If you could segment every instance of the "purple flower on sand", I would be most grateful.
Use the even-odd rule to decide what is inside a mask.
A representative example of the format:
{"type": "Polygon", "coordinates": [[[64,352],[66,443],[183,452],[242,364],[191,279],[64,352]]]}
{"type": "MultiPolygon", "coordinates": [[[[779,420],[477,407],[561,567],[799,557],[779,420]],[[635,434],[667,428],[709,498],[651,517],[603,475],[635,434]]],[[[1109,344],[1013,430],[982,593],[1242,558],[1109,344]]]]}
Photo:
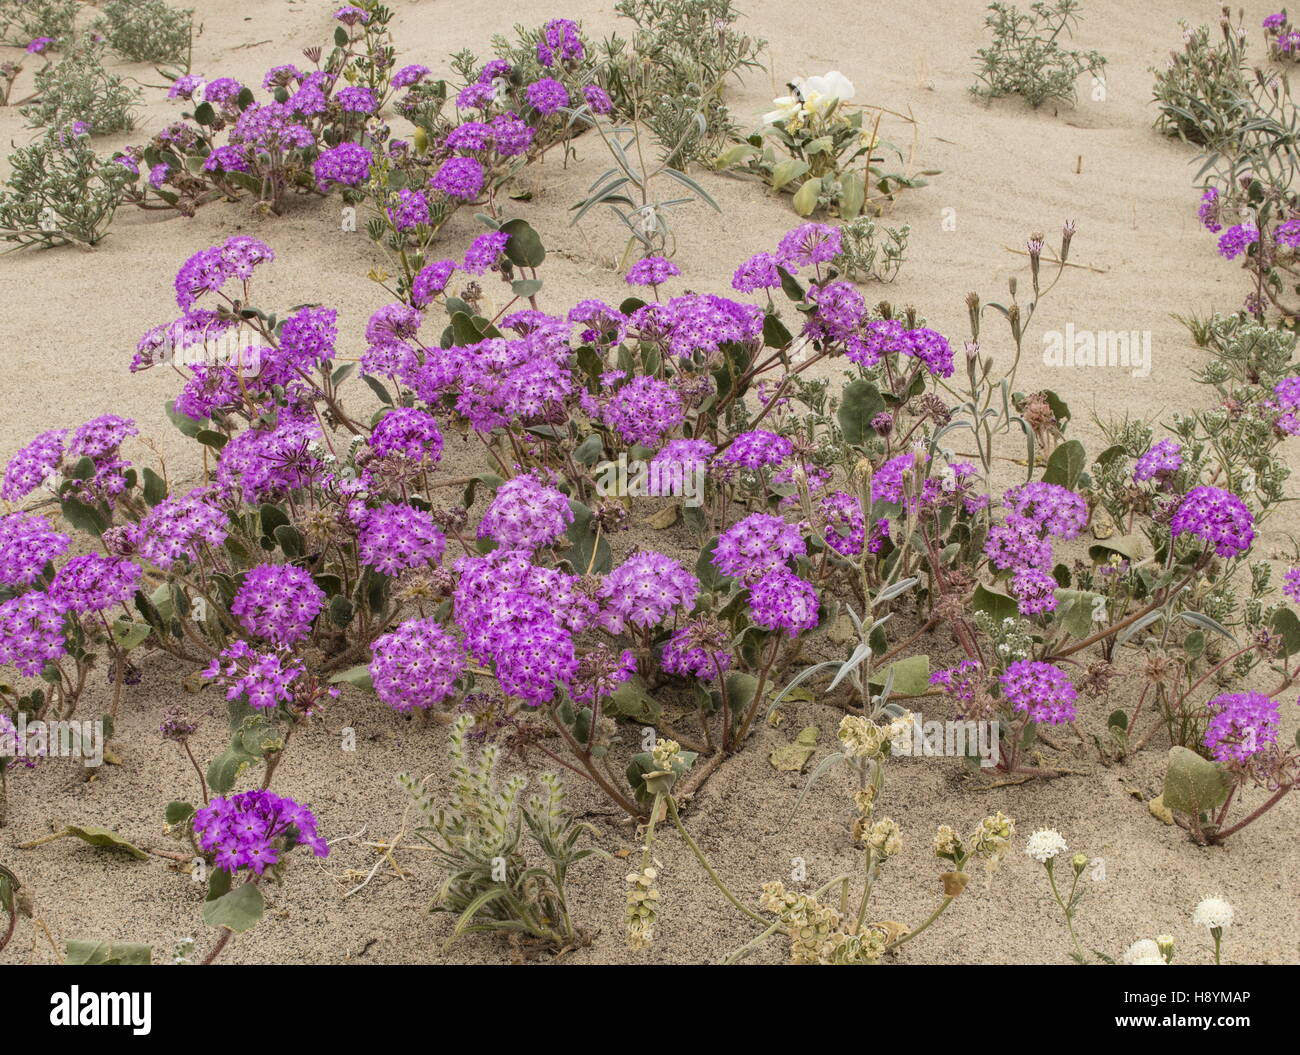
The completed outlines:
{"type": "Polygon", "coordinates": [[[1077,692],[1068,675],[1058,667],[1048,663],[1025,660],[1021,660],[1011,664],[999,678],[1003,693],[1015,712],[1027,713],[1031,721],[1042,724],[1061,724],[1074,721],[1076,717],[1075,703],[1077,692]]]}
{"type": "Polygon", "coordinates": [[[376,639],[372,647],[372,658],[369,669],[376,693],[382,701],[400,712],[407,712],[415,708],[426,709],[444,701],[455,693],[455,683],[465,670],[466,659],[460,644],[435,619],[414,619],[403,623],[395,630],[376,639]]]}

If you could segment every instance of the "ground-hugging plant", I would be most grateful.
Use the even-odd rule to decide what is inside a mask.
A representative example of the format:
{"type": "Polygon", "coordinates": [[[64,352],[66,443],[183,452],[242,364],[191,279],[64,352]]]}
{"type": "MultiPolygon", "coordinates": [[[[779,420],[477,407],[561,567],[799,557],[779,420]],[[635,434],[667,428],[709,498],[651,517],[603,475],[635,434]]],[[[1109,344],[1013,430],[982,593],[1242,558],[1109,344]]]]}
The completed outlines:
{"type": "Polygon", "coordinates": [[[734,135],[735,127],[724,100],[727,86],[746,70],[760,68],[760,57],[767,43],[735,29],[739,16],[730,0],[687,2],[680,0],[619,0],[614,9],[638,27],[629,41],[615,34],[601,43],[599,76],[610,97],[616,115],[624,119],[644,122],[660,145],[660,161],[682,170],[692,163],[706,163],[719,153],[734,135]]]}
{"type": "Polygon", "coordinates": [[[48,65],[36,73],[33,100],[20,108],[20,112],[33,126],[55,128],[81,124],[93,135],[104,135],[134,128],[135,114],[133,108],[141,96],[140,90],[132,87],[119,75],[109,73],[102,64],[102,47],[93,41],[80,43],[57,63],[48,65]]]}
{"type": "MultiPolygon", "coordinates": [[[[1043,866],[1052,898],[1061,911],[1071,943],[1070,957],[1076,964],[1087,965],[1094,959],[1100,964],[1167,965],[1174,961],[1176,941],[1170,934],[1136,940],[1118,959],[1097,949],[1091,949],[1091,958],[1082,945],[1074,926],[1076,917],[1087,892],[1087,878],[1099,867],[1104,868],[1104,863],[1090,858],[1085,853],[1075,853],[1070,859],[1071,879],[1069,889],[1063,889],[1064,878],[1057,875],[1057,864],[1070,849],[1057,829],[1045,828],[1033,832],[1027,840],[1024,852],[1043,866]]],[[[1213,942],[1214,964],[1221,964],[1223,934],[1233,922],[1235,913],[1230,903],[1218,896],[1203,898],[1195,907],[1192,914],[1194,925],[1205,929],[1213,942]]]]}
{"type": "Polygon", "coordinates": [[[912,175],[900,149],[880,138],[883,109],[854,107],[855,86],[836,70],[823,75],[793,80],[788,86],[790,94],[773,99],[775,109],[763,115],[763,128],[719,154],[715,166],[759,176],[777,192],[793,194],[792,207],[803,217],[827,210],[848,221],[865,213],[877,214],[903,190],[926,186],[925,176],[936,174],[932,169],[912,175]],[[884,168],[887,157],[893,155],[892,169],[884,168]]]}
{"type": "Polygon", "coordinates": [[[517,774],[500,785],[495,774],[500,750],[494,745],[483,746],[474,760],[468,738],[476,719],[465,713],[455,720],[450,730],[451,790],[446,798],[437,797],[408,775],[400,775],[397,782],[410,795],[423,823],[416,833],[433,849],[436,860],[448,873],[431,905],[431,911],[454,913],[457,919],[448,945],[466,933],[481,932],[515,934],[559,952],[588,940],[571,920],[566,889],[568,873],[579,861],[602,852],[586,844],[598,836],[592,826],[578,821],[566,810],[561,779],[549,771],[540,775],[541,792],[523,799],[526,778],[517,774]],[[539,850],[542,863],[529,863],[539,850]]]}
{"type": "Polygon", "coordinates": [[[78,122],[66,128],[54,129],[9,156],[10,173],[0,193],[0,239],[22,246],[51,247],[66,244],[95,245],[106,235],[114,214],[122,202],[132,174],[117,162],[98,156],[90,144],[88,128],[78,122]]]}
{"type": "Polygon", "coordinates": [[[876,817],[891,743],[909,727],[913,716],[888,703],[887,689],[872,717],[846,714],[839,727],[840,750],[821,762],[816,776],[838,764],[848,765],[855,776],[853,838],[863,854],[860,890],[855,892],[853,875],[837,876],[810,893],[789,889],[780,881],[763,883],[758,911],[747,906],[728,886],[683,825],[674,791],[688,766],[677,742],[659,739],[649,754],[650,767],[643,776],[647,788],[655,797],[644,835],[640,868],[625,877],[629,885],[625,921],[628,944],[636,950],[649,946],[657,937],[662,896],[658,886],[660,874],[653,857],[656,821],[666,814],[722,896],[763,931],[722,959],[722,963],[736,963],[777,933],[789,940],[790,962],[797,964],[875,964],[924,932],[967,890],[971,877],[966,868],[982,859],[990,877],[1010,848],[1015,831],[1015,821],[999,812],[985,818],[966,840],[947,825],[939,826],[933,844],[934,855],[946,867],[939,877],[942,893],[929,917],[913,928],[893,920],[871,919],[871,894],[887,863],[903,849],[903,831],[891,817],[876,817]],[[827,902],[838,897],[838,909],[827,902]]]}
{"type": "Polygon", "coordinates": [[[77,0],[0,0],[0,43],[13,46],[24,47],[34,40],[41,39],[64,41],[71,38],[75,18],[80,6],[77,0]]]}
{"type": "Polygon", "coordinates": [[[1165,134],[1199,145],[1215,149],[1231,145],[1249,111],[1249,72],[1246,65],[1245,33],[1239,22],[1234,25],[1226,9],[1218,24],[1218,40],[1212,39],[1211,30],[1203,25],[1194,29],[1183,24],[1183,49],[1172,53],[1164,68],[1156,70],[1152,96],[1161,112],[1155,126],[1165,134]]]}
{"type": "Polygon", "coordinates": [[[102,36],[113,50],[129,61],[178,65],[187,73],[192,40],[192,10],[172,8],[162,0],[110,0],[103,9],[103,16],[94,23],[92,30],[102,36]]]}
{"type": "Polygon", "coordinates": [[[992,44],[977,51],[976,83],[970,89],[973,94],[989,99],[1018,95],[1035,110],[1046,102],[1062,103],[1073,102],[1076,96],[1076,83],[1080,75],[1100,76],[1106,64],[1106,58],[1097,51],[1082,52],[1065,48],[1062,42],[1070,37],[1080,17],[1078,0],[1037,0],[1026,12],[1011,4],[996,2],[989,5],[984,24],[992,36],[992,44]]]}

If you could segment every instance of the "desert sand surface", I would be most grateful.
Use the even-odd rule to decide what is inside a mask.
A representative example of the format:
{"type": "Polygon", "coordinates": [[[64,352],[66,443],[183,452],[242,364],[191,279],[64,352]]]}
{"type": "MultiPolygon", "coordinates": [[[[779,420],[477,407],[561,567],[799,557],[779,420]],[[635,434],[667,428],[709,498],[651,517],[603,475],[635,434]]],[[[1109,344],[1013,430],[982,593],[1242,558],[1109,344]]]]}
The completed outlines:
{"type": "MultiPolygon", "coordinates": [[[[1074,409],[1070,435],[1099,450],[1094,415],[1165,419],[1176,408],[1205,406],[1212,394],[1190,376],[1203,355],[1172,315],[1237,310],[1246,289],[1236,264],[1217,258],[1195,215],[1196,150],[1154,131],[1150,70],[1180,44],[1180,21],[1214,23],[1218,3],[1086,1],[1075,44],[1108,56],[1103,100],[1081,81],[1078,105],[1030,110],[1016,99],[987,104],[968,93],[985,10],[976,0],[908,4],[830,0],[813,8],[768,0],[744,0],[745,28],[768,41],[770,71],[751,71],[728,97],[739,123],[753,127],[789,78],[839,69],[856,85],[858,99],[912,115],[916,129],[894,125],[915,169],[940,169],[926,187],[903,195],[883,222],[912,228],[907,258],[895,283],[864,285],[866,300],[912,306],[955,343],[966,335],[966,293],[1000,300],[1012,275],[1027,283],[1026,237],[1076,221],[1071,268],[1040,310],[1028,347],[1035,352],[1043,328],[1151,331],[1151,372],[1051,369],[1029,354],[1019,387],[1056,389],[1074,409]]],[[[915,923],[929,914],[937,887],[929,840],[937,823],[967,829],[998,808],[1015,817],[1020,839],[986,891],[981,875],[956,906],[896,958],[903,963],[1067,963],[1070,943],[1037,864],[1019,851],[1029,831],[1054,826],[1075,849],[1104,860],[1104,879],[1090,881],[1077,925],[1083,945],[1117,957],[1134,939],[1172,933],[1187,962],[1208,962],[1208,944],[1190,918],[1201,897],[1220,893],[1237,909],[1224,956],[1235,963],[1300,963],[1296,795],[1223,847],[1203,848],[1152,816],[1145,802],[1160,791],[1167,745],[1161,738],[1123,764],[1104,766],[1093,749],[1065,735],[1052,761],[1078,774],[984,791],[958,760],[895,760],[881,809],[902,824],[908,840],[875,893],[879,917],[915,923]]],[[[127,367],[140,334],[175,315],[171,277],[189,255],[234,233],[250,233],[272,245],[278,260],[257,275],[261,304],[323,303],[339,310],[340,356],[361,354],[367,317],[392,298],[366,277],[383,260],[365,235],[340,230],[337,198],[300,198],[282,216],[259,219],[245,202],[207,205],[192,218],[122,208],[109,238],[93,250],[28,251],[0,257],[0,461],[45,429],[74,425],[107,411],[135,418],[141,431],[126,455],[147,463],[154,448],[175,479],[198,479],[198,454],[162,413],[178,386],[164,370],[132,375],[127,367]]],[[[425,853],[397,850],[404,876],[381,864],[366,888],[347,896],[377,862],[366,842],[392,839],[402,826],[405,801],[394,774],[445,775],[445,726],[401,716],[349,689],[320,722],[303,729],[276,776],[276,789],[312,806],[334,848],[328,859],[296,858],[289,883],[271,892],[268,918],[224,953],[223,963],[497,963],[527,956],[503,940],[476,934],[444,950],[452,920],[425,910],[441,879],[425,853]],[[357,730],[357,751],[339,750],[341,728],[357,730]]],[[[89,783],[72,763],[12,772],[8,824],[0,830],[0,860],[21,876],[39,917],[59,944],[78,937],[151,943],[157,963],[185,936],[206,948],[213,938],[199,916],[203,888],[158,856],[142,862],[67,839],[23,851],[17,846],[69,823],[107,824],[139,845],[178,850],[162,832],[165,803],[191,794],[192,775],[180,752],[156,733],[162,710],[177,704],[202,723],[193,745],[201,759],[225,745],[225,705],[217,688],[189,695],[179,685],[193,671],[158,653],[126,696],[115,739],[120,764],[104,766],[89,783]]],[[[716,772],[693,802],[686,823],[733,888],[749,899],[801,857],[814,884],[854,867],[846,773],[824,779],[791,819],[805,776],[774,771],[767,756],[805,725],[819,728],[818,759],[832,748],[839,711],[802,702],[716,772]]],[[[722,900],[678,837],[660,838],[661,936],[647,951],[628,950],[621,932],[627,860],[588,859],[570,884],[576,920],[594,940],[562,958],[569,963],[709,963],[754,936],[754,928],[722,900]]],[[[572,228],[568,211],[607,163],[593,137],[580,138],[567,166],[554,151],[539,170],[534,200],[510,205],[547,240],[545,306],[624,296],[619,227],[594,213],[572,228]]],[[[258,84],[266,68],[298,59],[302,48],[329,39],[331,5],[315,0],[196,0],[194,72],[258,84]]],[[[798,223],[788,201],[754,182],[697,172],[723,212],[696,206],[678,216],[676,257],[687,289],[726,292],[732,269],[798,223]]],[[[399,63],[420,62],[446,73],[448,54],[465,47],[485,55],[490,35],[557,17],[576,17],[593,38],[620,26],[606,0],[488,2],[392,0],[399,63]]],[[[113,64],[146,86],[136,131],[94,141],[100,152],[145,140],[179,112],[148,64],[113,64]]],[[[570,802],[596,826],[606,852],[634,851],[638,838],[595,793],[569,780],[570,802]]],[[[1108,698],[1081,701],[1081,728],[1100,732],[1109,712],[1136,692],[1134,678],[1118,678],[1108,698]]],[[[0,963],[55,962],[55,949],[27,923],[0,963]]],[[[1269,521],[1257,551],[1283,558],[1299,525],[1291,506],[1269,521]]],[[[480,229],[463,209],[441,234],[446,256],[459,256],[480,229]]],[[[0,109],[0,142],[23,144],[34,134],[12,108],[0,109]]],[[[985,352],[1009,355],[1007,333],[990,324],[985,352]]],[[[751,959],[781,963],[787,944],[773,938],[751,959]]],[[[1291,699],[1283,705],[1283,739],[1293,738],[1300,711],[1291,699]]],[[[691,540],[680,525],[653,541],[686,547],[691,540]]],[[[1249,3],[1245,23],[1254,28],[1271,8],[1249,3]]],[[[943,634],[930,648],[936,659],[954,650],[943,634]]],[[[623,548],[652,533],[643,528],[620,537],[623,548]]]]}

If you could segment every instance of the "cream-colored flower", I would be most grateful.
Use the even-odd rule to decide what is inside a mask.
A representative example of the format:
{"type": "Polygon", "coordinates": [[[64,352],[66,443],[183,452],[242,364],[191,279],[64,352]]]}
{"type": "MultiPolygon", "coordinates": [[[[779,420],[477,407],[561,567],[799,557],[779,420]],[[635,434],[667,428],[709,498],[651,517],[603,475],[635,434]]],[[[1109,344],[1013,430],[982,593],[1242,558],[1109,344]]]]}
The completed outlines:
{"type": "Polygon", "coordinates": [[[1068,846],[1059,832],[1054,829],[1040,829],[1029,836],[1026,844],[1025,853],[1041,863],[1045,863],[1068,850],[1068,846]]]}
{"type": "Polygon", "coordinates": [[[763,121],[767,124],[782,122],[795,129],[811,116],[823,116],[839,103],[851,101],[856,91],[854,85],[838,71],[831,71],[826,74],[807,78],[795,78],[792,84],[794,91],[790,94],[777,97],[773,101],[774,109],[763,115],[763,121]]]}
{"type": "Polygon", "coordinates": [[[1193,921],[1195,925],[1204,927],[1210,930],[1219,929],[1225,929],[1232,924],[1234,917],[1234,911],[1230,903],[1218,895],[1204,899],[1196,905],[1193,914],[1193,921]]]}
{"type": "Polygon", "coordinates": [[[1125,964],[1136,964],[1144,962],[1149,962],[1154,958],[1160,962],[1164,962],[1157,944],[1154,940],[1144,938],[1133,943],[1124,954],[1122,958],[1125,964]]]}

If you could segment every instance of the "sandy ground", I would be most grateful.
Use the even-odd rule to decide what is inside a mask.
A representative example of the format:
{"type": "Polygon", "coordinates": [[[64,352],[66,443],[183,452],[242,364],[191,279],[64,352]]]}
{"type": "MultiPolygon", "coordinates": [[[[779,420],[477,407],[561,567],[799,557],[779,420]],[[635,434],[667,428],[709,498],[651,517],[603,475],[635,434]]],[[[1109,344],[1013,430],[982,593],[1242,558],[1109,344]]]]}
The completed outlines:
{"type": "MultiPolygon", "coordinates": [[[[1042,329],[1151,330],[1154,366],[1149,376],[1049,369],[1031,355],[1019,387],[1057,389],[1076,413],[1071,433],[1098,451],[1091,413],[1154,416],[1208,401],[1188,375],[1201,356],[1171,314],[1235,309],[1245,289],[1233,266],[1219,259],[1194,218],[1194,152],[1152,130],[1151,68],[1179,43],[1178,21],[1212,22],[1218,4],[1087,2],[1078,44],[1109,56],[1104,100],[1093,100],[1083,83],[1078,107],[1032,112],[1013,100],[988,106],[969,95],[973,52],[983,43],[982,5],[972,0],[908,6],[828,0],[819,11],[768,0],[745,0],[749,31],[769,39],[773,77],[756,71],[731,96],[734,113],[748,124],[789,77],[839,69],[857,85],[858,99],[913,114],[918,124],[914,167],[942,169],[929,187],[905,196],[887,219],[913,227],[909,259],[894,287],[867,289],[868,298],[915,305],[938,330],[964,338],[966,291],[1001,300],[1010,274],[1027,284],[1027,261],[1012,252],[1033,229],[1054,235],[1065,218],[1078,222],[1072,269],[1040,311],[1030,353],[1042,329]]],[[[1115,956],[1137,937],[1174,934],[1184,960],[1205,962],[1208,948],[1189,917],[1200,897],[1221,892],[1238,910],[1225,955],[1233,962],[1300,963],[1295,796],[1222,849],[1195,848],[1180,829],[1154,821],[1142,800],[1159,792],[1166,744],[1111,769],[1068,747],[1052,760],[1082,775],[983,792],[955,760],[897,760],[880,810],[903,824],[908,844],[877,887],[875,917],[919,923],[939,891],[929,843],[938,822],[966,829],[997,808],[1016,817],[1022,840],[986,892],[979,880],[941,921],[900,956],[901,962],[1065,962],[1069,943],[1038,866],[1018,851],[1035,827],[1056,826],[1072,847],[1104,860],[1104,880],[1090,881],[1078,928],[1084,944],[1115,956]]],[[[359,354],[365,319],[390,298],[364,278],[379,258],[363,234],[342,233],[336,200],[298,204],[282,217],[260,222],[245,205],[212,205],[191,220],[125,210],[98,250],[17,253],[1,261],[0,459],[46,428],[73,425],[110,409],[140,422],[139,462],[152,442],[177,478],[197,471],[196,454],[161,414],[176,385],[161,371],[133,377],[126,369],[138,335],[175,315],[170,279],[188,254],[240,230],[268,240],[280,258],[258,278],[259,302],[268,307],[319,301],[339,309],[343,354],[359,354]]],[[[162,960],[182,936],[213,941],[200,919],[201,888],[159,858],[141,862],[66,840],[23,851],[15,845],[70,822],[107,824],[139,844],[176,850],[161,832],[164,803],[193,793],[187,764],[155,731],[162,709],[178,702],[205,721],[194,746],[202,759],[221,749],[225,707],[215,690],[188,697],[177,686],[189,670],[156,658],[127,698],[117,740],[123,764],[104,767],[90,784],[67,762],[12,776],[10,822],[0,833],[0,860],[20,874],[53,937],[148,941],[162,960]]],[[[399,853],[405,880],[382,868],[364,891],[345,897],[375,861],[371,850],[344,840],[325,863],[299,858],[261,926],[231,943],[225,962],[499,962],[516,954],[497,939],[471,938],[444,952],[450,921],[423,912],[440,879],[423,853],[399,853]]],[[[729,882],[752,902],[761,881],[787,877],[799,857],[813,886],[854,867],[845,773],[823,780],[791,822],[802,777],[773,771],[766,756],[805,724],[819,726],[819,758],[833,741],[838,712],[804,703],[721,769],[695,800],[688,824],[729,882]]],[[[404,802],[393,774],[442,772],[444,730],[395,715],[376,702],[346,695],[319,725],[300,734],[276,777],[277,790],[313,805],[328,837],[386,838],[399,830],[404,802]],[[356,728],[358,750],[340,751],[340,728],[356,728]]],[[[570,886],[577,919],[595,938],[570,963],[709,962],[753,937],[754,929],[721,899],[675,834],[661,838],[662,938],[646,953],[626,951],[621,934],[624,860],[589,860],[570,886]]],[[[592,216],[576,230],[566,212],[605,165],[597,143],[583,139],[567,169],[548,158],[534,200],[518,208],[547,241],[545,304],[557,310],[583,295],[615,299],[625,287],[610,265],[622,246],[614,221],[592,216]]],[[[328,4],[198,0],[195,72],[259,83],[262,72],[330,34],[328,4]]],[[[723,290],[736,263],[772,245],[796,220],[787,203],[749,182],[703,175],[723,214],[695,208],[680,217],[678,261],[690,288],[723,290]]],[[[445,69],[445,55],[466,46],[485,52],[489,35],[561,15],[581,18],[594,37],[619,23],[605,2],[473,4],[457,0],[393,0],[399,60],[445,69]]],[[[148,86],[137,132],[97,142],[101,150],[143,140],[175,114],[149,66],[122,67],[148,86]]],[[[605,851],[631,850],[636,839],[597,798],[570,781],[572,802],[597,825],[605,851]]],[[[52,962],[51,945],[25,922],[3,962],[52,962]]],[[[1131,680],[1084,707],[1084,728],[1100,731],[1107,713],[1134,698],[1131,680]]],[[[446,256],[461,254],[476,230],[464,214],[444,231],[446,256]]],[[[1295,521],[1287,511],[1270,522],[1263,551],[1281,552],[1295,521]]],[[[16,112],[0,109],[0,140],[24,143],[31,135],[16,112]]],[[[1007,356],[1007,336],[990,325],[984,351],[1007,356]]],[[[774,938],[755,959],[782,960],[785,943],[774,938]]],[[[1256,27],[1268,8],[1250,3],[1247,23],[1256,27]]],[[[654,542],[688,544],[679,528],[654,542]]],[[[1286,706],[1286,736],[1294,734],[1295,708],[1286,706]]]]}

